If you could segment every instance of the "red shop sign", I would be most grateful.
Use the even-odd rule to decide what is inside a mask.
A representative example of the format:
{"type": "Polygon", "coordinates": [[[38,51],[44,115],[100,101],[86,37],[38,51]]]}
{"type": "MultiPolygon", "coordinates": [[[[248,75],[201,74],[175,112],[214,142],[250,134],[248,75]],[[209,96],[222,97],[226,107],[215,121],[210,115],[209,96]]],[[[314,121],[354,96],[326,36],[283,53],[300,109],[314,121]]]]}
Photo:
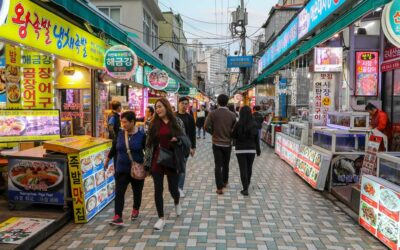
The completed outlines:
{"type": "Polygon", "coordinates": [[[400,67],[400,61],[394,61],[392,62],[387,62],[382,64],[381,67],[381,71],[384,72],[391,71],[397,69],[399,69],[400,67]]]}
{"type": "Polygon", "coordinates": [[[400,48],[394,47],[389,47],[391,48],[386,48],[384,51],[384,61],[386,61],[394,59],[400,58],[400,48]]]}

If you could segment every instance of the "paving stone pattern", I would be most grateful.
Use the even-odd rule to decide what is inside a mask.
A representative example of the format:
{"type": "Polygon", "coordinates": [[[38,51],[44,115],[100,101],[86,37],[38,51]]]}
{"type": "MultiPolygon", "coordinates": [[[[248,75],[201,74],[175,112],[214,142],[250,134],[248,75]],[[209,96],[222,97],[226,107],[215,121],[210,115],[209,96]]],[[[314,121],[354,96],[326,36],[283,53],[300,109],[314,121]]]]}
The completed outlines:
{"type": "Polygon", "coordinates": [[[75,226],[48,249],[217,249],[345,249],[386,249],[383,245],[363,229],[353,220],[318,192],[314,190],[299,178],[290,167],[278,158],[271,149],[265,147],[261,156],[256,158],[249,197],[244,197],[240,194],[241,186],[236,156],[232,153],[229,186],[224,195],[219,196],[215,193],[214,166],[210,140],[208,136],[206,140],[200,139],[195,157],[189,160],[185,187],[186,197],[182,199],[183,215],[177,218],[174,211],[173,200],[164,186],[166,225],[162,232],[153,231],[153,226],[157,219],[153,195],[153,183],[151,177],[146,180],[140,216],[136,222],[130,222],[129,217],[132,205],[132,194],[129,187],[123,216],[127,227],[117,228],[106,223],[113,215],[114,203],[109,205],[89,223],[75,226]]]}

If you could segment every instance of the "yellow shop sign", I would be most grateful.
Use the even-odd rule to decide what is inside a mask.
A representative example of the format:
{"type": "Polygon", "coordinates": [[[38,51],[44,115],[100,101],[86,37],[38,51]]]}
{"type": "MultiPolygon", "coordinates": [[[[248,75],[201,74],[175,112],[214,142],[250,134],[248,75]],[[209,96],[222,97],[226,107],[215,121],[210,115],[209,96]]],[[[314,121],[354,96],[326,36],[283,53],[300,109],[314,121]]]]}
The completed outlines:
{"type": "Polygon", "coordinates": [[[15,42],[68,59],[96,68],[103,68],[104,56],[106,45],[104,41],[94,36],[30,1],[26,0],[9,0],[10,3],[6,23],[0,26],[0,38],[15,42]]]}

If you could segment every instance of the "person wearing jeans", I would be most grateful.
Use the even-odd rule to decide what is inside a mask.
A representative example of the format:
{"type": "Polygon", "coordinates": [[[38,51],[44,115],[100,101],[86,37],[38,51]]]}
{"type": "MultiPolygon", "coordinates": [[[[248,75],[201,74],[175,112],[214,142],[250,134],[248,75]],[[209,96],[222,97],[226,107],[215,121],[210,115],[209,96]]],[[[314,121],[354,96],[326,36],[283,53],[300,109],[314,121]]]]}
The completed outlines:
{"type": "Polygon", "coordinates": [[[115,199],[115,213],[110,224],[118,225],[122,225],[123,221],[122,214],[125,201],[125,195],[127,187],[130,183],[132,188],[134,201],[133,208],[131,214],[131,220],[136,219],[139,215],[139,211],[141,204],[143,185],[144,187],[144,180],[138,180],[131,177],[131,167],[132,163],[128,154],[128,150],[126,146],[126,142],[125,133],[127,133],[129,148],[131,152],[133,160],[138,163],[144,163],[144,151],[146,139],[145,133],[136,127],[136,114],[132,111],[126,111],[121,116],[121,123],[124,130],[119,131],[116,138],[113,141],[112,147],[105,161],[104,169],[107,169],[110,161],[113,157],[116,163],[115,168],[115,181],[116,185],[115,190],[116,190],[115,199]]]}
{"type": "MultiPolygon", "coordinates": [[[[175,115],[183,121],[186,137],[187,135],[190,140],[191,144],[190,154],[192,157],[195,155],[196,145],[196,128],[194,119],[192,115],[191,115],[187,112],[189,104],[189,99],[186,97],[180,97],[178,103],[178,111],[175,115]]],[[[178,185],[179,189],[180,196],[181,198],[185,197],[184,188],[185,179],[186,173],[186,168],[185,168],[185,172],[181,173],[180,174],[178,185]]],[[[185,157],[184,161],[185,163],[185,167],[189,156],[190,155],[186,156],[185,157]]]]}
{"type": "Polygon", "coordinates": [[[232,135],[235,141],[235,152],[238,160],[240,171],[240,175],[243,188],[241,192],[242,195],[247,196],[249,195],[248,190],[251,181],[252,173],[252,168],[255,157],[255,155],[259,156],[261,152],[260,147],[260,143],[258,133],[258,125],[251,112],[251,108],[249,106],[245,106],[241,108],[239,116],[240,117],[238,122],[235,126],[233,130],[232,135]]]}
{"type": "Polygon", "coordinates": [[[206,135],[206,130],[205,132],[204,126],[205,120],[208,114],[208,112],[205,105],[202,105],[201,108],[201,110],[197,112],[197,118],[196,122],[197,132],[197,139],[200,139],[201,137],[201,130],[203,130],[203,139],[205,139],[206,135]]]}
{"type": "Polygon", "coordinates": [[[232,138],[231,136],[232,130],[236,122],[236,115],[232,112],[228,110],[227,106],[229,98],[226,94],[222,94],[218,96],[217,101],[219,108],[211,112],[206,119],[204,127],[208,133],[212,134],[213,151],[215,164],[215,177],[217,189],[216,191],[219,195],[223,194],[223,188],[227,187],[229,179],[229,166],[230,156],[232,148],[232,138]]]}

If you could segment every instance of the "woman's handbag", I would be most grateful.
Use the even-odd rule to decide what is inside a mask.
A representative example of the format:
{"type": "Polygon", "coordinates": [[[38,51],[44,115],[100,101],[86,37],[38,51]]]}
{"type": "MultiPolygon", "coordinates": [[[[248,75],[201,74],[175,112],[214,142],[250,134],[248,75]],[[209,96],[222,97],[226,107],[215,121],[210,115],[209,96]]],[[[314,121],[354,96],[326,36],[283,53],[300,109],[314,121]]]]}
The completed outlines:
{"type": "Polygon", "coordinates": [[[125,140],[127,151],[128,156],[131,162],[131,177],[138,180],[142,180],[146,178],[148,174],[145,170],[144,165],[136,162],[133,159],[133,157],[130,150],[128,137],[128,133],[129,132],[125,131],[125,140]]]}
{"type": "Polygon", "coordinates": [[[175,163],[174,156],[174,152],[159,146],[159,154],[157,160],[157,164],[164,166],[168,168],[176,169],[177,167],[175,163]]]}

